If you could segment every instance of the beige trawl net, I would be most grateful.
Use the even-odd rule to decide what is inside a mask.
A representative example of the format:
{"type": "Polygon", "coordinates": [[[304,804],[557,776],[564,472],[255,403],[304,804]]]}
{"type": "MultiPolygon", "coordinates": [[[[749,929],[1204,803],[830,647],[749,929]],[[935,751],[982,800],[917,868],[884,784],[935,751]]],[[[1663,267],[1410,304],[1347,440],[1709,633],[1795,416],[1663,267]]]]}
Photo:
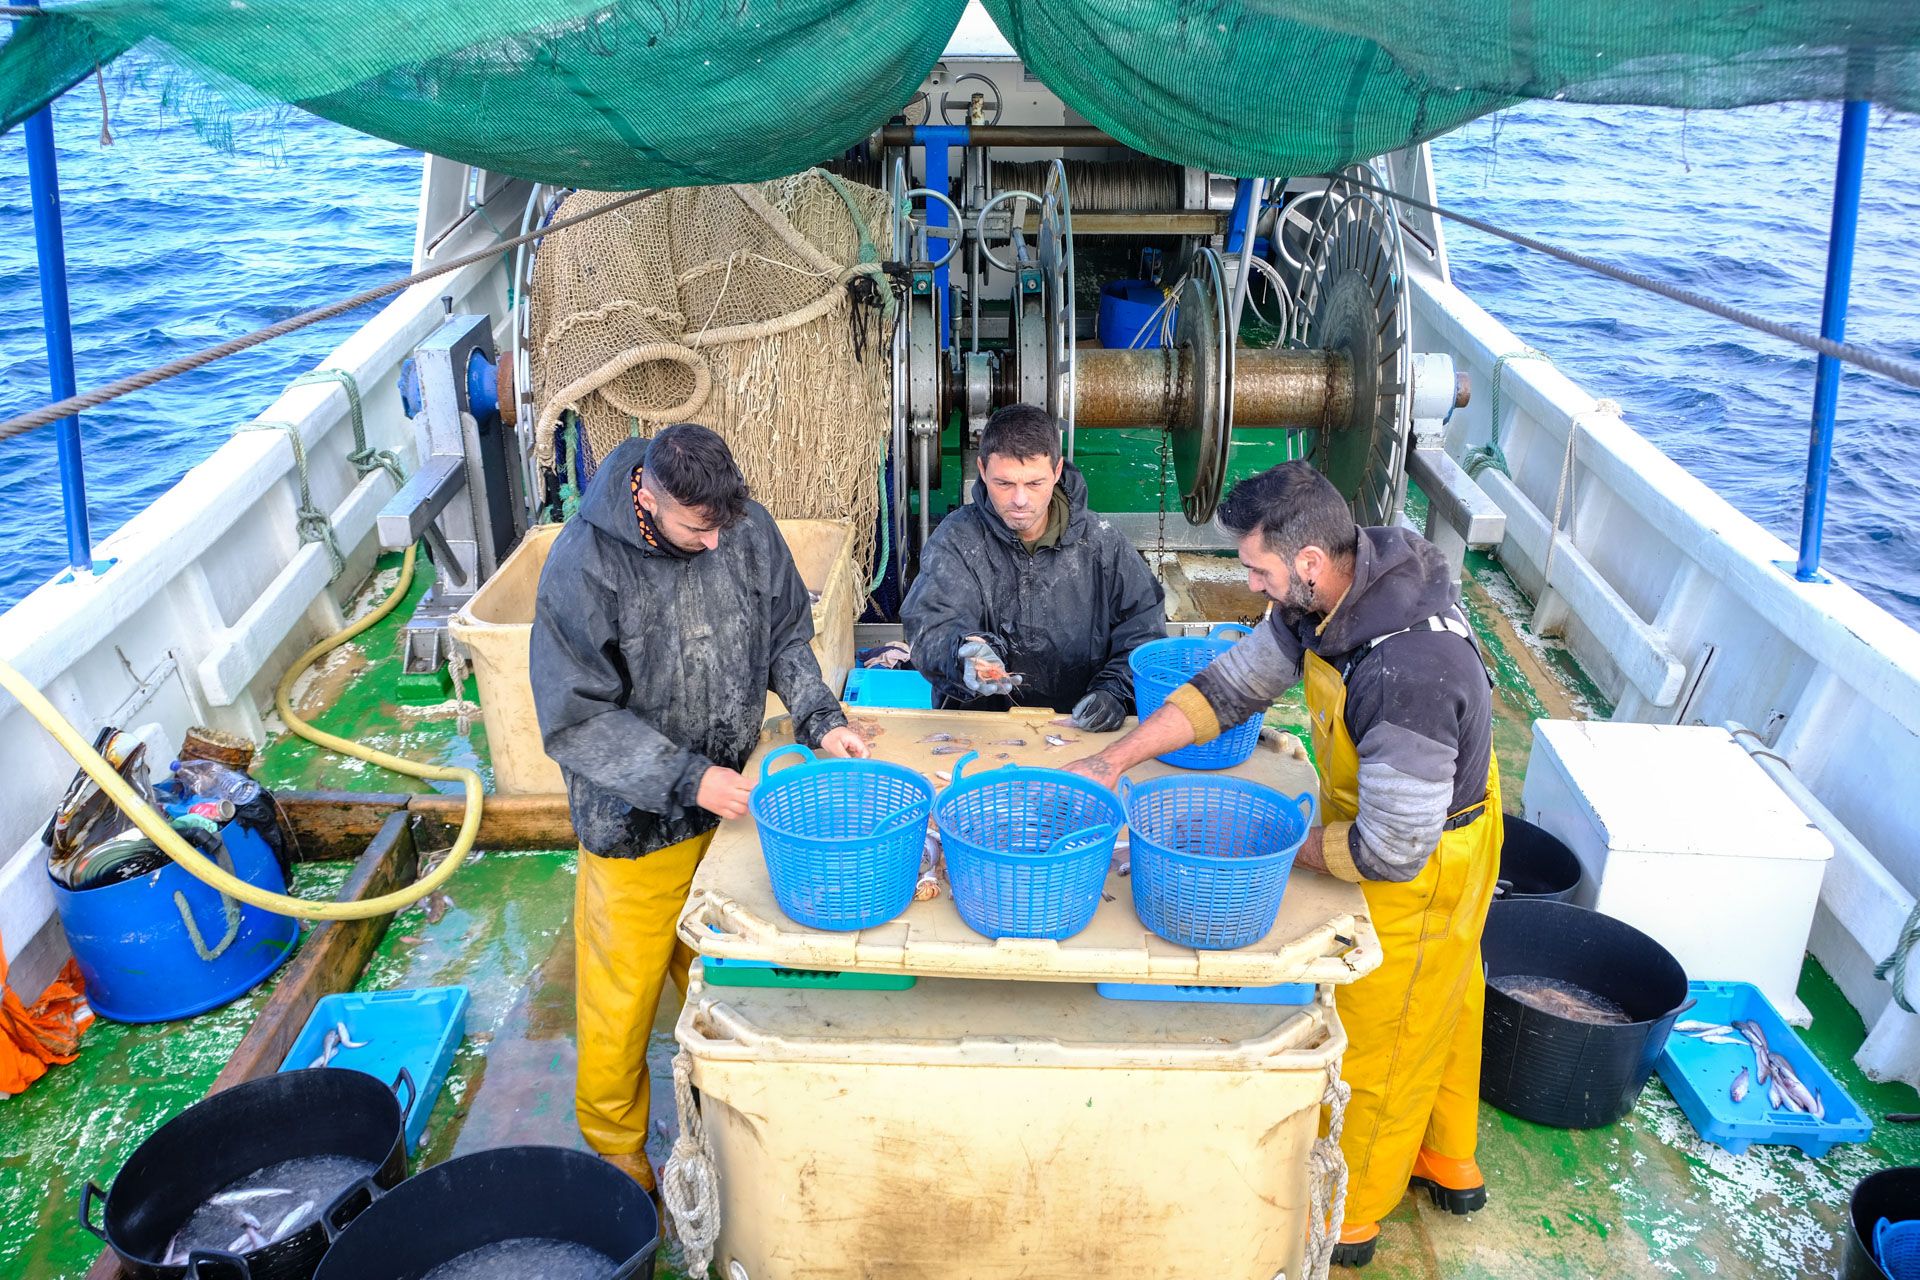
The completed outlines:
{"type": "MultiPolygon", "coordinates": [[[[673,189],[546,239],[533,272],[531,353],[538,461],[552,466],[558,425],[568,408],[578,413],[586,456],[594,464],[622,440],[687,420],[710,426],[728,441],[756,498],[778,518],[842,518],[852,524],[856,563],[872,573],[880,465],[889,429],[890,360],[887,343],[891,310],[862,305],[856,317],[848,282],[864,274],[884,298],[889,287],[877,263],[891,254],[891,227],[885,192],[811,172],[757,185],[673,189]],[[855,328],[866,334],[861,358],[855,356],[855,328]]],[[[614,195],[583,191],[570,196],[555,216],[570,217],[610,203],[614,195]]]]}

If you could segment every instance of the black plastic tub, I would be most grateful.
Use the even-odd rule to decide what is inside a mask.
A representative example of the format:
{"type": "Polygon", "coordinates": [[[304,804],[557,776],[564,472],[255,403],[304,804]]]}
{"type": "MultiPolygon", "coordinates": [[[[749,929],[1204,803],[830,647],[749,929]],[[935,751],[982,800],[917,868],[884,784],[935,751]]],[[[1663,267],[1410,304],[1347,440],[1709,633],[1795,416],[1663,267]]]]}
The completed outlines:
{"type": "Polygon", "coordinates": [[[1497,900],[1543,899],[1572,903],[1582,880],[1582,867],[1577,857],[1563,841],[1536,825],[1508,814],[1503,820],[1504,833],[1495,895],[1497,900]]]}
{"type": "Polygon", "coordinates": [[[1883,1218],[1893,1221],[1920,1219],[1920,1167],[1900,1166],[1879,1171],[1859,1180],[1850,1198],[1847,1235],[1844,1243],[1840,1280],[1890,1280],[1888,1273],[1878,1264],[1872,1243],[1875,1225],[1883,1218]]]}
{"type": "Polygon", "coordinates": [[[1499,1109],[1526,1120],[1562,1128],[1589,1128],[1612,1124],[1629,1112],[1653,1069],[1676,1017],[1688,1001],[1687,978],[1679,963],[1659,943],[1619,920],[1570,904],[1541,898],[1494,902],[1481,946],[1488,976],[1480,1096],[1499,1109]],[[1499,991],[1493,980],[1527,974],[1572,983],[1619,1005],[1632,1021],[1624,1025],[1608,1025],[1570,1019],[1540,1010],[1499,991]]]}
{"type": "Polygon", "coordinates": [[[305,1157],[342,1156],[370,1163],[376,1170],[367,1180],[382,1188],[398,1184],[407,1174],[403,1108],[395,1090],[404,1091],[411,1106],[413,1083],[404,1069],[393,1087],[354,1070],[324,1068],[283,1072],[242,1083],[202,1100],[158,1128],[133,1152],[104,1194],[90,1180],[83,1189],[79,1209],[81,1223],[114,1251],[126,1275],[141,1280],[310,1280],[330,1242],[325,1220],[317,1220],[264,1248],[247,1252],[196,1251],[187,1265],[164,1265],[170,1241],[196,1209],[236,1181],[277,1163],[305,1157]],[[94,1201],[105,1200],[101,1226],[92,1222],[94,1201]]]}
{"type": "Polygon", "coordinates": [[[341,1205],[343,1214],[362,1209],[339,1229],[315,1280],[416,1280],[436,1267],[486,1246],[517,1240],[557,1241],[587,1246],[607,1258],[606,1280],[638,1280],[652,1276],[659,1239],[658,1220],[651,1197],[628,1175],[594,1156],[559,1147],[517,1146],[484,1151],[443,1162],[382,1195],[369,1186],[359,1198],[373,1203],[341,1205]]]}

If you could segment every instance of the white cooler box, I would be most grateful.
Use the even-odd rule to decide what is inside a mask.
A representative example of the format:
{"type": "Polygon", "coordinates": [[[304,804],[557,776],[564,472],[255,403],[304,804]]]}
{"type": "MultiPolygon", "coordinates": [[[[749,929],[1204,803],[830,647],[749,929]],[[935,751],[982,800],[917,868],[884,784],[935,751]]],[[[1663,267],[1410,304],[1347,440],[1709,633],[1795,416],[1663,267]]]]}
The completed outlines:
{"type": "Polygon", "coordinates": [[[1578,901],[1644,931],[1672,952],[1691,980],[1745,981],[1755,984],[1784,1017],[1802,1026],[1811,1020],[1795,993],[1831,843],[1725,729],[1616,722],[1538,720],[1524,790],[1524,817],[1562,839],[1579,857],[1585,876],[1578,901]]]}

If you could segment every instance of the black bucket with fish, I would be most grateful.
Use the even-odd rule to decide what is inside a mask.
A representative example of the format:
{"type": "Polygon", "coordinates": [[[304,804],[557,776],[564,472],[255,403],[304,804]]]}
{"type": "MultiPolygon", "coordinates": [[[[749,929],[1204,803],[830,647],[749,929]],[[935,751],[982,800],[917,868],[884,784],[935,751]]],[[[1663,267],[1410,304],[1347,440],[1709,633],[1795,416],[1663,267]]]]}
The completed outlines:
{"type": "Polygon", "coordinates": [[[283,1072],[239,1084],[198,1102],[151,1134],[123,1165],[107,1193],[87,1182],[80,1201],[80,1221],[118,1256],[123,1273],[136,1280],[310,1280],[328,1246],[327,1211],[364,1179],[389,1188],[406,1176],[403,1108],[396,1089],[412,1098],[413,1082],[404,1070],[392,1088],[359,1071],[324,1068],[283,1072]],[[105,1201],[100,1226],[93,1222],[95,1201],[105,1201]]]}
{"type": "Polygon", "coordinates": [[[1577,857],[1565,843],[1543,829],[1522,819],[1509,815],[1504,818],[1504,832],[1496,894],[1498,900],[1539,899],[1572,902],[1582,880],[1582,867],[1577,857]]]}
{"type": "Polygon", "coordinates": [[[487,1150],[449,1160],[419,1174],[383,1196],[366,1187],[359,1213],[338,1235],[315,1280],[521,1280],[639,1280],[652,1276],[659,1236],[658,1219],[651,1197],[628,1175],[596,1157],[560,1147],[522,1146],[487,1150]]]}
{"type": "Polygon", "coordinates": [[[1844,1243],[1840,1280],[1905,1280],[1904,1273],[1891,1273],[1880,1265],[1874,1246],[1875,1229],[1879,1221],[1899,1222],[1920,1219],[1920,1167],[1902,1166],[1881,1170],[1858,1181],[1850,1198],[1847,1231],[1844,1243]]]}
{"type": "Polygon", "coordinates": [[[1631,1109],[1654,1066],[1677,1015],[1688,1002],[1687,978],[1681,966],[1658,942],[1621,921],[1571,904],[1541,898],[1494,902],[1481,946],[1488,979],[1481,1074],[1481,1097],[1499,1109],[1526,1120],[1562,1128],[1590,1128],[1614,1123],[1631,1109]]]}

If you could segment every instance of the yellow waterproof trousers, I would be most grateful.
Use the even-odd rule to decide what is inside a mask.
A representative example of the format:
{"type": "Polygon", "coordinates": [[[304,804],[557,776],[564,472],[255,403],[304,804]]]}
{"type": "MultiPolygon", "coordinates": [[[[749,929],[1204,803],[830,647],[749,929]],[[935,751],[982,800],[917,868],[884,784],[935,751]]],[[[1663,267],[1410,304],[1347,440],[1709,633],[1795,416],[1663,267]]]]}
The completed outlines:
{"type": "Polygon", "coordinates": [[[647,1134],[650,1082],[645,1055],[665,980],[670,972],[684,995],[692,953],[676,939],[675,923],[686,902],[693,874],[712,839],[711,832],[634,859],[608,858],[580,850],[574,918],[576,958],[577,1121],[589,1145],[602,1154],[619,1155],[641,1151],[647,1134]]]}
{"type": "MultiPolygon", "coordinates": [[[[1350,1043],[1341,1072],[1352,1091],[1341,1143],[1350,1174],[1345,1223],[1376,1223],[1401,1201],[1421,1146],[1450,1159],[1472,1159],[1476,1149],[1484,994],[1480,941],[1497,876],[1503,824],[1497,764],[1490,758],[1485,811],[1445,832],[1421,873],[1408,883],[1365,881],[1361,887],[1384,955],[1380,968],[1353,984],[1336,988],[1336,1006],[1350,1043]]],[[[1344,720],[1346,688],[1336,669],[1310,652],[1306,655],[1305,692],[1321,787],[1324,822],[1353,822],[1358,810],[1358,754],[1344,720]]]]}

